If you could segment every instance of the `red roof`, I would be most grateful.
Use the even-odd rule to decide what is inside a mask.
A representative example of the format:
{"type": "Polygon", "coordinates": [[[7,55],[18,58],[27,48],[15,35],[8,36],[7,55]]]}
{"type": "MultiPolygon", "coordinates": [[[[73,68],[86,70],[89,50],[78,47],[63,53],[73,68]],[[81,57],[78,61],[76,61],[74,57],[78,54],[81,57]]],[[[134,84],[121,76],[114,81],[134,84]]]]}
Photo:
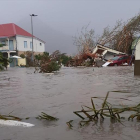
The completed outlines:
{"type": "Polygon", "coordinates": [[[13,23],[9,23],[7,24],[0,24],[0,37],[10,37],[18,35],[30,37],[32,37],[32,34],[29,33],[15,24],[13,23]]]}

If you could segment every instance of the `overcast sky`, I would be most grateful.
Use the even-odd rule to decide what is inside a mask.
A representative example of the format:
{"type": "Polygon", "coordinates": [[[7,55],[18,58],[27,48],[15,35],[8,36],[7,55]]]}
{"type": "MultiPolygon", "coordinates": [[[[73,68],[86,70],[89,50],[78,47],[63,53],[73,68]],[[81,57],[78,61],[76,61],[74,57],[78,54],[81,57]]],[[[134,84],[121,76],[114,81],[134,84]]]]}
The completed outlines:
{"type": "Polygon", "coordinates": [[[95,29],[96,33],[96,34],[100,34],[102,31],[104,27],[109,26],[107,25],[113,26],[117,20],[121,19],[125,21],[130,18],[139,13],[140,11],[140,0],[0,0],[0,24],[5,23],[17,23],[24,20],[24,19],[29,20],[30,20],[30,18],[29,14],[37,14],[38,16],[39,17],[34,17],[34,22],[37,20],[46,24],[53,29],[61,32],[67,35],[74,36],[77,32],[77,30],[79,30],[84,26],[85,26],[90,23],[89,29],[90,28],[91,28],[95,29]]]}

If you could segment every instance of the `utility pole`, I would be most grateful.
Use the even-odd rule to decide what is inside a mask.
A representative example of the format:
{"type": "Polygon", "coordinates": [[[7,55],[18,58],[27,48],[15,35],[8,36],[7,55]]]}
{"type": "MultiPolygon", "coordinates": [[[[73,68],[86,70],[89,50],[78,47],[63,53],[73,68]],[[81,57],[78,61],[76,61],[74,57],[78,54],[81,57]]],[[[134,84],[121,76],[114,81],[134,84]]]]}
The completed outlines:
{"type": "Polygon", "coordinates": [[[34,52],[33,51],[34,51],[33,38],[33,22],[32,17],[35,16],[39,16],[37,15],[33,14],[29,16],[31,16],[31,26],[32,36],[32,61],[34,66],[34,52]]]}

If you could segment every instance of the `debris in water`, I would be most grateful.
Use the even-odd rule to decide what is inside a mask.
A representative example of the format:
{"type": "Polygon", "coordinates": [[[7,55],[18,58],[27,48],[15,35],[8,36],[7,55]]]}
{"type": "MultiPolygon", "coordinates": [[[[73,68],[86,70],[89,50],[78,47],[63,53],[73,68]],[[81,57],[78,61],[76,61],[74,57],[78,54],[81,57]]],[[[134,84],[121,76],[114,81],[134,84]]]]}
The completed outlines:
{"type": "Polygon", "coordinates": [[[74,121],[72,120],[68,121],[70,122],[66,122],[66,123],[71,130],[72,128],[73,127],[71,123],[74,121]]]}
{"type": "Polygon", "coordinates": [[[10,115],[1,115],[0,113],[0,119],[5,120],[14,120],[21,121],[22,119],[18,117],[10,115]]]}
{"type": "Polygon", "coordinates": [[[43,119],[51,121],[55,121],[59,119],[58,118],[51,116],[43,112],[40,113],[42,114],[37,117],[35,118],[37,119],[41,119],[39,120],[43,119]]]}
{"type": "Polygon", "coordinates": [[[32,127],[36,125],[24,122],[17,121],[11,120],[0,120],[0,124],[2,125],[13,126],[17,126],[28,127],[32,127]]]}
{"type": "MultiPolygon", "coordinates": [[[[136,116],[138,121],[139,119],[140,121],[140,102],[138,105],[130,107],[124,106],[117,107],[113,107],[113,105],[107,101],[108,97],[110,92],[114,92],[129,93],[125,91],[109,91],[109,93],[108,91],[104,100],[102,99],[104,98],[98,97],[91,97],[91,101],[92,107],[84,106],[86,105],[82,106],[82,110],[81,111],[77,111],[73,112],[75,114],[83,120],[79,122],[80,126],[85,126],[83,125],[90,123],[88,122],[97,121],[100,117],[100,119],[104,120],[105,117],[108,117],[112,119],[110,120],[115,120],[115,121],[120,123],[122,124],[121,120],[126,118],[120,116],[120,114],[127,111],[132,111],[137,113],[130,115],[128,118],[128,122],[131,118],[132,121],[136,116]],[[95,106],[93,99],[96,99],[94,98],[103,100],[103,103],[101,108],[100,109],[96,109],[95,106]],[[81,113],[85,115],[87,117],[83,117],[83,115],[81,115],[81,113]]],[[[70,121],[66,123],[69,127],[71,127],[71,121],[70,121]]],[[[126,100],[127,99],[121,98],[122,99],[126,100]]]]}

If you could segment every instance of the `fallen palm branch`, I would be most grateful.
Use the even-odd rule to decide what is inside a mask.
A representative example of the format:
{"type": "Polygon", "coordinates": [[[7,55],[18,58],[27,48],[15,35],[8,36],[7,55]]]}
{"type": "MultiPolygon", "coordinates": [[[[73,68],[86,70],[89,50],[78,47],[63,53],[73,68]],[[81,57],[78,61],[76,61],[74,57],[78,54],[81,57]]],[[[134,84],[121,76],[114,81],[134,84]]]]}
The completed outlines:
{"type": "Polygon", "coordinates": [[[37,119],[41,119],[39,120],[46,119],[44,120],[54,121],[58,120],[58,118],[51,116],[43,112],[40,113],[42,114],[37,117],[35,118],[37,119]]]}
{"type": "Polygon", "coordinates": [[[10,115],[1,115],[0,113],[0,119],[5,120],[14,120],[21,121],[22,119],[18,117],[10,115]]]}
{"type": "MultiPolygon", "coordinates": [[[[127,111],[132,111],[136,113],[131,115],[128,118],[128,120],[132,119],[133,120],[136,116],[137,120],[140,120],[140,102],[138,105],[130,107],[129,106],[113,107],[113,105],[106,100],[109,98],[109,93],[112,92],[120,92],[127,93],[129,92],[119,91],[109,91],[111,92],[107,92],[106,97],[104,99],[100,97],[91,97],[91,101],[92,107],[84,106],[86,105],[82,106],[82,110],[80,111],[74,111],[73,113],[77,115],[77,116],[83,120],[78,123],[82,126],[83,126],[88,123],[93,121],[97,121],[100,117],[100,119],[105,119],[103,118],[108,117],[112,119],[110,120],[114,120],[122,124],[121,119],[124,119],[124,117],[121,117],[120,114],[127,111]],[[103,100],[103,101],[102,105],[100,109],[96,109],[95,104],[93,100],[94,99],[99,99],[103,100]]],[[[124,98],[120,98],[121,99],[126,100],[130,101],[129,100],[124,98]]],[[[70,126],[71,127],[70,123],[67,124],[67,125],[69,124],[70,126]]]]}

